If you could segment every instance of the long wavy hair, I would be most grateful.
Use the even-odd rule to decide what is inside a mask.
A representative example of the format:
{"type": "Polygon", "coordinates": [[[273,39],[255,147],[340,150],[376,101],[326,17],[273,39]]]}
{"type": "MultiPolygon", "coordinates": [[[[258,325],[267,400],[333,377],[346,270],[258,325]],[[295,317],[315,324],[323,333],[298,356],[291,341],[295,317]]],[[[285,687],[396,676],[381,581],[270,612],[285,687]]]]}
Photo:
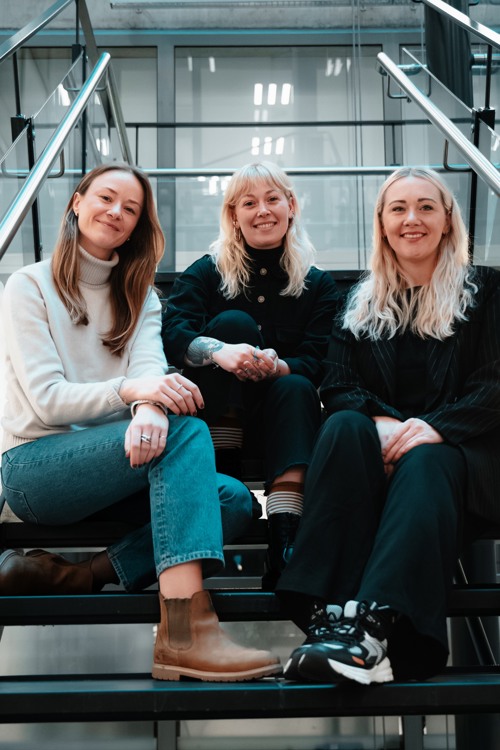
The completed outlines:
{"type": "Polygon", "coordinates": [[[467,232],[457,203],[452,193],[436,172],[427,168],[403,167],[393,172],[382,185],[375,205],[373,225],[373,247],[370,262],[370,270],[356,286],[349,297],[343,319],[343,327],[350,330],[356,338],[367,337],[373,340],[393,337],[397,333],[409,329],[422,338],[429,337],[442,340],[452,335],[455,323],[467,319],[467,308],[474,304],[474,298],[477,288],[473,281],[474,270],[469,261],[467,232]],[[427,180],[438,189],[444,209],[449,219],[449,230],[442,237],[439,245],[437,263],[429,283],[420,287],[408,290],[411,286],[392,249],[383,234],[382,217],[388,187],[405,178],[415,178],[427,180]]]}
{"type": "Polygon", "coordinates": [[[85,175],[75,189],[63,215],[59,235],[52,258],[52,272],[57,291],[75,325],[88,325],[88,312],[79,287],[80,261],[78,220],[73,210],[73,202],[76,193],[84,195],[96,178],[110,171],[126,172],[136,177],[143,189],[144,202],[138,222],[129,240],[116,249],[120,257],[119,263],[112,269],[110,279],[112,318],[111,330],[103,337],[103,342],[114,355],[121,356],[133,332],[149,289],[154,283],[155,272],[164,250],[164,237],[158,218],[150,181],[142,171],[130,165],[113,163],[98,166],[85,175]]]}
{"type": "Polygon", "coordinates": [[[209,246],[217,268],[222,277],[221,292],[227,299],[231,299],[244,292],[250,281],[251,271],[250,260],[241,231],[237,234],[234,228],[235,208],[241,196],[252,191],[257,183],[262,182],[284,194],[293,207],[294,214],[284,238],[284,250],[281,260],[281,264],[288,277],[288,284],[280,293],[284,296],[300,297],[306,285],[305,279],[314,261],[315,250],[301,222],[299,203],[287,174],[272,162],[261,162],[246,165],[234,173],[225,191],[220,220],[220,230],[218,238],[209,246]]]}

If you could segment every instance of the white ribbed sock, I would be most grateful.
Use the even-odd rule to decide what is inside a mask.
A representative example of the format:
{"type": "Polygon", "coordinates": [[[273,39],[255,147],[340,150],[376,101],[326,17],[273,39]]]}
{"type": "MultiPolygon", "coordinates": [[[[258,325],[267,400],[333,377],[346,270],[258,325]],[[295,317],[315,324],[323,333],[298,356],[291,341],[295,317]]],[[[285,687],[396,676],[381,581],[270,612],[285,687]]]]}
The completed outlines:
{"type": "Polygon", "coordinates": [[[296,482],[277,482],[272,485],[266,501],[266,512],[268,517],[273,514],[278,513],[292,513],[301,516],[303,507],[303,484],[296,482]]]}
{"type": "Polygon", "coordinates": [[[239,426],[234,426],[218,425],[216,426],[210,426],[209,429],[215,450],[221,449],[236,448],[241,449],[243,442],[243,429],[239,426]]]}

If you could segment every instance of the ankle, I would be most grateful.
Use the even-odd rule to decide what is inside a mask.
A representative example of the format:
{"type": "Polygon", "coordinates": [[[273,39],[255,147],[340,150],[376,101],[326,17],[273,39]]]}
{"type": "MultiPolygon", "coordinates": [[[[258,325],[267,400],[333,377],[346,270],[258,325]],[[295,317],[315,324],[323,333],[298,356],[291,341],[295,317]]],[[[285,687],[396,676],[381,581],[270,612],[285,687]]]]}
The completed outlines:
{"type": "Polygon", "coordinates": [[[374,608],[366,616],[364,624],[366,629],[369,634],[381,640],[387,640],[391,635],[395,624],[400,614],[395,610],[386,605],[378,605],[374,602],[374,608]]]}
{"type": "Polygon", "coordinates": [[[88,562],[87,560],[92,577],[92,589],[94,593],[100,592],[106,584],[118,584],[120,581],[118,576],[110,560],[106,550],[104,550],[92,556],[88,562]]]}
{"type": "Polygon", "coordinates": [[[304,484],[297,482],[280,482],[272,483],[266,501],[266,512],[268,517],[278,513],[293,513],[299,516],[302,516],[304,484]]]}

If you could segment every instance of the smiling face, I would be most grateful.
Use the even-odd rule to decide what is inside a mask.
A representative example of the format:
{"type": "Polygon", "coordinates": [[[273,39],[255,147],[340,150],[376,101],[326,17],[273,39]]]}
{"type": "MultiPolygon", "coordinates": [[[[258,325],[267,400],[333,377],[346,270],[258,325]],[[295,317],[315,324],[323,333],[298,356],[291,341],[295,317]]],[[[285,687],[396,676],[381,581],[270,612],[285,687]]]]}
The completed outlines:
{"type": "Polygon", "coordinates": [[[79,243],[88,253],[100,259],[107,260],[112,256],[114,250],[128,240],[140,218],[144,201],[144,194],[142,186],[136,176],[126,171],[112,170],[104,173],[95,178],[84,194],[76,193],[73,200],[73,210],[78,217],[79,243]]]}
{"type": "Polygon", "coordinates": [[[383,235],[395,254],[398,262],[409,278],[417,283],[424,283],[430,279],[438,259],[440,242],[449,229],[450,217],[444,206],[439,188],[425,178],[409,176],[395,181],[387,189],[380,221],[383,235]]]}
{"type": "Polygon", "coordinates": [[[255,182],[250,191],[242,194],[236,202],[234,210],[234,216],[235,226],[239,228],[247,244],[253,248],[266,250],[280,247],[287,230],[294,211],[293,198],[288,199],[282,191],[265,181],[261,180],[255,182]]]}

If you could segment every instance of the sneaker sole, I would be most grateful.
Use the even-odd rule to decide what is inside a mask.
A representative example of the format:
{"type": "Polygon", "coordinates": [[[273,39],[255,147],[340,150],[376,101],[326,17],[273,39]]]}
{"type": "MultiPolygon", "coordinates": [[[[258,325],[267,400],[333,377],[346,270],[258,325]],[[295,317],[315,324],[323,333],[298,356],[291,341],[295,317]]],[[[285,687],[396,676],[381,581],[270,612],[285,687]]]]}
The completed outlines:
{"type": "Polygon", "coordinates": [[[356,667],[339,662],[332,659],[327,659],[332,670],[341,675],[358,683],[367,685],[373,683],[381,683],[393,681],[394,678],[391,665],[387,656],[380,663],[371,668],[362,668],[356,667]]]}
{"type": "Polygon", "coordinates": [[[332,670],[329,664],[329,661],[323,650],[316,644],[316,647],[303,654],[297,665],[298,672],[302,681],[326,683],[336,683],[344,679],[342,675],[332,670]]]}
{"type": "Polygon", "coordinates": [[[239,672],[214,672],[183,668],[160,664],[154,664],[152,670],[152,677],[155,679],[177,681],[183,677],[205,681],[222,682],[230,682],[247,681],[280,674],[282,673],[282,668],[280,664],[275,664],[250,670],[246,670],[239,672]]]}
{"type": "Polygon", "coordinates": [[[380,683],[393,681],[393,671],[389,660],[386,656],[381,662],[370,669],[351,666],[344,663],[336,661],[328,656],[328,650],[317,647],[307,653],[301,661],[298,668],[300,673],[303,678],[319,682],[330,682],[345,678],[367,685],[373,682],[380,683]]]}

